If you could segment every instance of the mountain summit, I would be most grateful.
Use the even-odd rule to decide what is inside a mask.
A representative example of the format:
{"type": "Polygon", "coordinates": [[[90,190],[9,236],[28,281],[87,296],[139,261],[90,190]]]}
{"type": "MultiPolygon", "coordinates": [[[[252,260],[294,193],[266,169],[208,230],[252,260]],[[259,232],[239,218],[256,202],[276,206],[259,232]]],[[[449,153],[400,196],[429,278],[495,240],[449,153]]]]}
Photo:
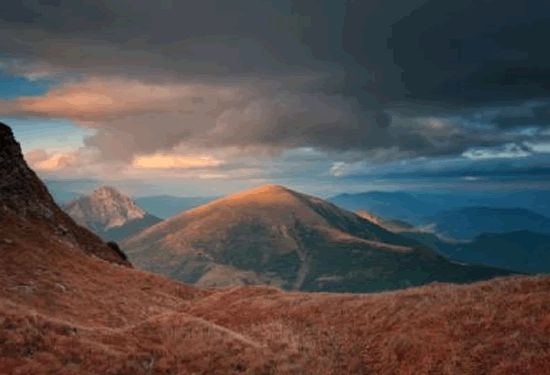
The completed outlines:
{"type": "MultiPolygon", "coordinates": [[[[238,374],[359,374],[367,370],[373,374],[416,373],[458,373],[468,375],[483,373],[512,373],[549,374],[548,353],[541,349],[547,346],[550,329],[548,322],[550,277],[500,279],[470,286],[436,285],[392,293],[366,295],[286,293],[269,287],[218,289],[198,289],[131,268],[118,266],[123,261],[93,234],[77,225],[57,207],[42,184],[24,162],[10,132],[0,124],[0,343],[0,373],[7,374],[238,374]]],[[[236,222],[244,204],[262,229],[266,224],[260,217],[269,216],[273,223],[285,218],[266,214],[273,209],[270,199],[290,207],[297,207],[296,200],[306,200],[294,217],[306,225],[333,221],[321,208],[334,212],[332,207],[294,192],[279,189],[272,199],[259,191],[217,203],[223,207],[233,201],[230,211],[236,211],[236,222]],[[322,212],[321,219],[309,211],[309,220],[305,218],[308,204],[322,212]],[[256,209],[268,210],[258,216],[256,209]]],[[[319,273],[315,260],[331,249],[320,249],[318,254],[304,247],[312,257],[311,271],[305,270],[306,284],[312,272],[319,273]]],[[[308,232],[303,235],[289,232],[289,238],[306,240],[308,232]]],[[[341,270],[343,265],[336,256],[330,268],[341,270]]],[[[346,225],[350,212],[334,222],[346,225]]],[[[347,262],[346,248],[335,250],[347,262]]],[[[373,256],[372,263],[382,267],[379,257],[373,256]]],[[[357,270],[366,265],[359,255],[357,270]]],[[[214,205],[206,208],[203,213],[219,208],[214,205]]],[[[357,246],[359,252],[368,250],[357,246]]]]}
{"type": "Polygon", "coordinates": [[[88,228],[107,240],[120,240],[154,224],[158,223],[161,219],[149,214],[138,206],[132,199],[112,187],[105,186],[97,189],[89,196],[84,196],[67,204],[64,209],[77,223],[88,228]]]}
{"type": "MultiPolygon", "coordinates": [[[[15,139],[11,130],[8,126],[0,123],[0,224],[6,230],[10,230],[15,237],[18,233],[24,237],[36,237],[45,236],[49,239],[53,238],[74,248],[82,250],[86,253],[117,263],[128,264],[123,256],[106,245],[95,235],[75,224],[73,220],[57,206],[45,186],[31,169],[27,165],[22,155],[20,146],[15,139]]],[[[11,243],[12,238],[4,238],[4,242],[11,243]]]]}
{"type": "Polygon", "coordinates": [[[457,265],[445,260],[434,252],[353,213],[339,208],[319,198],[299,193],[278,185],[266,185],[248,191],[237,193],[183,213],[151,227],[126,241],[123,245],[134,264],[146,269],[199,285],[212,286],[235,284],[273,284],[287,289],[319,291],[372,291],[397,288],[434,281],[468,281],[482,279],[504,273],[495,269],[457,265]]]}

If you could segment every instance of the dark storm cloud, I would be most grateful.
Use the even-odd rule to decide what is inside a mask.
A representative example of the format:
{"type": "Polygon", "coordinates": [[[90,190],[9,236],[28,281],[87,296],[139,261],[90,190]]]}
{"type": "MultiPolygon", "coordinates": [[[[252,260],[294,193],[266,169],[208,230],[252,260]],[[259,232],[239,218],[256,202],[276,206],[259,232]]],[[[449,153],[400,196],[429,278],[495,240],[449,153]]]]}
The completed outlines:
{"type": "Polygon", "coordinates": [[[545,46],[545,36],[550,35],[550,2],[543,0],[528,0],[521,3],[512,0],[464,1],[443,0],[318,2],[309,0],[285,1],[261,1],[239,0],[228,2],[208,0],[198,1],[163,0],[156,2],[128,0],[106,1],[24,0],[19,2],[1,2],[0,9],[3,36],[2,45],[5,54],[22,55],[88,70],[117,69],[115,62],[125,62],[130,69],[137,68],[154,75],[137,58],[147,56],[161,68],[204,73],[266,73],[281,70],[308,71],[320,69],[343,71],[346,75],[331,86],[364,95],[378,95],[384,99],[479,100],[523,99],[545,94],[550,85],[550,52],[545,46]],[[58,50],[55,45],[77,48],[81,51],[58,50]]]}
{"type": "Polygon", "coordinates": [[[443,157],[434,158],[427,160],[410,160],[406,162],[393,162],[386,166],[371,165],[361,168],[354,168],[350,166],[345,170],[340,170],[344,178],[363,178],[372,180],[379,178],[396,179],[425,178],[429,179],[442,178],[453,178],[473,181],[480,180],[489,180],[501,178],[544,179],[548,180],[550,176],[550,167],[549,169],[550,155],[536,155],[531,158],[522,160],[505,158],[485,159],[474,161],[467,159],[462,159],[443,157]]]}
{"type": "Polygon", "coordinates": [[[0,3],[0,48],[5,58],[4,69],[30,74],[71,74],[71,81],[38,101],[1,101],[0,111],[11,114],[68,117],[98,130],[85,144],[101,150],[107,158],[131,159],[136,154],[171,150],[179,145],[279,149],[310,147],[331,152],[352,152],[356,158],[367,157],[381,160],[417,156],[458,155],[471,148],[496,146],[507,143],[529,141],[529,134],[510,134],[500,129],[546,125],[548,112],[539,106],[524,114],[495,114],[481,127],[467,124],[481,112],[501,106],[518,107],[537,98],[544,102],[550,83],[550,52],[544,44],[550,33],[550,1],[478,0],[391,0],[339,1],[288,0],[274,1],[246,0],[222,1],[64,0],[27,0],[0,3]],[[76,92],[98,98],[109,97],[122,103],[85,108],[79,100],[77,109],[62,107],[76,92]],[[103,83],[113,80],[117,95],[103,91],[105,85],[86,82],[89,77],[103,83]],[[201,84],[200,94],[187,95],[186,84],[201,84]],[[170,84],[172,94],[157,94],[170,84]],[[229,99],[218,92],[230,88],[229,99]],[[134,99],[130,106],[124,106],[126,97],[134,99]]]}
{"type": "Polygon", "coordinates": [[[550,2],[543,0],[531,0],[523,2],[490,0],[439,1],[431,0],[394,25],[391,43],[394,53],[395,63],[402,68],[404,85],[411,97],[421,99],[451,101],[468,104],[508,100],[523,100],[548,95],[547,90],[550,86],[550,52],[544,46],[546,37],[550,34],[550,2]]]}
{"type": "Polygon", "coordinates": [[[183,1],[169,0],[153,1],[116,0],[78,1],[62,0],[56,1],[24,0],[19,4],[5,2],[0,5],[0,18],[4,20],[1,31],[5,34],[13,33],[12,38],[1,38],[4,54],[27,57],[72,69],[100,73],[134,74],[142,78],[161,78],[165,75],[176,76],[183,75],[206,74],[210,75],[276,73],[296,64],[307,70],[314,60],[308,58],[309,53],[300,40],[300,35],[308,20],[292,13],[290,4],[284,1],[275,2],[238,0],[229,2],[207,0],[201,1],[183,1]]]}
{"type": "Polygon", "coordinates": [[[504,113],[496,116],[493,121],[498,127],[505,129],[509,129],[527,127],[537,127],[544,128],[550,126],[550,103],[536,103],[515,113],[504,113]]]}

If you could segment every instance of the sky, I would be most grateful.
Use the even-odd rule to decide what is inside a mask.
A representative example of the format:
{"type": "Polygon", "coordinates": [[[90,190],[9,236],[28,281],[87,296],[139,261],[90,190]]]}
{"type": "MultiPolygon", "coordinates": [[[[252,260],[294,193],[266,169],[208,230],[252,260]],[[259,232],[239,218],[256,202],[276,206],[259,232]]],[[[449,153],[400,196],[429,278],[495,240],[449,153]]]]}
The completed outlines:
{"type": "Polygon", "coordinates": [[[70,189],[85,189],[98,184],[111,184],[135,195],[167,194],[185,196],[219,195],[266,183],[278,183],[318,195],[375,190],[497,190],[548,189],[550,184],[550,53],[546,43],[550,34],[550,3],[546,0],[358,0],[326,1],[300,0],[158,0],[21,0],[0,2],[0,120],[10,125],[21,143],[28,163],[47,181],[60,181],[70,189]]]}

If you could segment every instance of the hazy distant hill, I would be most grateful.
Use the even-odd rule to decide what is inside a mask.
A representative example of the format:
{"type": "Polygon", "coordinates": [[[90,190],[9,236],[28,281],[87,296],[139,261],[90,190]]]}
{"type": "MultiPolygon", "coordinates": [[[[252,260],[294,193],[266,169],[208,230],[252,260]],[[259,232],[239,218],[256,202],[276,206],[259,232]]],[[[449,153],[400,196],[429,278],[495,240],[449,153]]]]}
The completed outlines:
{"type": "Polygon", "coordinates": [[[472,264],[486,265],[526,273],[550,273],[550,236],[544,234],[527,231],[518,231],[514,232],[482,234],[471,241],[463,242],[455,242],[443,239],[432,233],[408,232],[401,234],[432,247],[451,260],[472,264]]]}
{"type": "Polygon", "coordinates": [[[64,209],[77,223],[93,231],[106,240],[110,240],[119,241],[148,227],[161,221],[159,218],[148,213],[138,206],[128,197],[111,187],[100,187],[92,192],[90,196],[83,196],[65,205],[64,209]]]}
{"type": "Polygon", "coordinates": [[[472,206],[482,206],[499,208],[525,208],[544,216],[550,217],[550,191],[546,189],[547,190],[534,190],[507,192],[492,192],[483,194],[469,205],[472,206]]]}
{"type": "Polygon", "coordinates": [[[550,233],[550,218],[538,214],[526,209],[514,208],[467,207],[458,209],[444,211],[434,216],[432,220],[435,225],[435,231],[445,236],[457,239],[471,239],[483,233],[501,233],[525,230],[542,233],[550,233]]]}
{"type": "Polygon", "coordinates": [[[403,191],[387,192],[379,192],[375,191],[362,193],[348,194],[342,194],[329,198],[332,203],[352,211],[366,210],[373,214],[389,219],[405,220],[414,224],[426,224],[436,215],[443,211],[469,207],[510,208],[523,208],[545,216],[550,216],[550,191],[529,190],[516,192],[501,192],[467,191],[453,192],[449,191],[443,192],[407,192],[403,191]]]}
{"type": "Polygon", "coordinates": [[[429,249],[419,247],[417,243],[386,230],[378,225],[320,199],[295,192],[280,186],[268,185],[221,199],[183,213],[156,225],[129,239],[123,245],[134,264],[145,269],[161,273],[183,281],[206,285],[247,284],[271,283],[289,289],[339,291],[371,291],[397,288],[437,281],[452,281],[463,282],[487,278],[504,273],[494,269],[462,266],[450,263],[429,249]]]}
{"type": "MultiPolygon", "coordinates": [[[[387,220],[365,211],[359,211],[357,214],[393,232],[414,240],[436,250],[450,260],[463,263],[483,265],[525,273],[550,273],[550,235],[526,230],[514,230],[504,233],[483,233],[470,240],[457,240],[435,231],[436,227],[415,227],[403,222],[387,220]]],[[[448,221],[448,225],[455,230],[463,228],[463,217],[448,221]]],[[[520,218],[540,216],[529,212],[525,214],[524,210],[504,210],[508,214],[513,213],[520,214],[520,218]]],[[[492,215],[487,222],[482,222],[480,226],[487,230],[496,228],[491,225],[492,215]]],[[[512,227],[517,226],[519,220],[511,220],[512,227]]],[[[505,226],[506,222],[498,219],[497,223],[505,226]]]]}
{"type": "Polygon", "coordinates": [[[515,232],[496,234],[484,234],[477,237],[470,243],[456,245],[451,248],[447,248],[446,255],[455,260],[472,263],[490,265],[522,272],[535,273],[550,273],[550,236],[545,234],[535,233],[528,231],[517,231],[515,232]]]}
{"type": "Polygon", "coordinates": [[[333,203],[340,207],[354,211],[365,210],[375,215],[383,217],[387,219],[397,219],[407,221],[416,224],[424,223],[426,218],[434,215],[446,206],[435,198],[430,204],[426,204],[426,200],[411,193],[403,192],[365,192],[367,193],[347,194],[341,194],[328,199],[333,203]]]}
{"type": "Polygon", "coordinates": [[[144,196],[135,198],[135,202],[146,211],[160,218],[165,219],[190,209],[207,203],[217,198],[215,197],[178,197],[166,195],[160,195],[158,196],[144,196]]]}

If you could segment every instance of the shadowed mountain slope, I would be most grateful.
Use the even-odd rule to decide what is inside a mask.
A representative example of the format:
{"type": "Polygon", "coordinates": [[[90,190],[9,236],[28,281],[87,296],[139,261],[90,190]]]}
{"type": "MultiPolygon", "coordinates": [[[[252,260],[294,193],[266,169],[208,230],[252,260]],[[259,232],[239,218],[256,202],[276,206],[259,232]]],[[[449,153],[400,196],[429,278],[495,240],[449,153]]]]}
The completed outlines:
{"type": "Polygon", "coordinates": [[[450,263],[434,252],[413,241],[393,233],[368,220],[317,198],[292,191],[281,186],[268,185],[227,197],[183,213],[150,228],[131,238],[123,244],[132,261],[139,267],[184,281],[204,285],[251,284],[272,284],[288,289],[319,291],[373,291],[399,288],[436,281],[469,282],[507,273],[494,269],[464,266],[450,263]]]}
{"type": "Polygon", "coordinates": [[[360,210],[355,213],[359,216],[389,231],[394,233],[398,233],[408,231],[416,229],[414,226],[406,222],[398,220],[388,220],[373,214],[364,210],[360,210]]]}
{"type": "Polygon", "coordinates": [[[445,207],[448,207],[448,202],[443,201],[436,196],[426,199],[415,194],[406,192],[383,192],[373,191],[370,192],[350,194],[346,193],[329,198],[329,201],[345,209],[353,211],[365,210],[372,214],[383,217],[387,219],[395,219],[404,220],[416,224],[420,224],[424,223],[425,218],[436,214],[445,207]]]}
{"type": "MultiPolygon", "coordinates": [[[[353,211],[364,210],[389,220],[393,219],[404,220],[415,225],[425,225],[431,223],[436,216],[447,211],[458,211],[463,208],[480,207],[495,210],[494,214],[503,209],[514,210],[521,208],[543,216],[550,217],[550,192],[545,190],[500,191],[490,191],[441,191],[423,192],[413,191],[409,192],[401,191],[385,192],[375,191],[360,193],[345,193],[330,197],[329,201],[343,208],[353,211]]],[[[525,229],[535,230],[533,228],[516,228],[516,230],[525,229]]]]}
{"type": "Polygon", "coordinates": [[[550,238],[548,234],[538,233],[527,230],[520,230],[502,233],[483,233],[470,240],[457,240],[434,232],[434,225],[425,228],[412,226],[404,222],[389,221],[365,211],[359,211],[357,214],[366,219],[376,223],[395,233],[428,246],[452,261],[474,265],[481,265],[509,270],[515,272],[536,274],[541,273],[550,273],[550,238]]]}
{"type": "Polygon", "coordinates": [[[27,236],[40,236],[42,232],[47,233],[49,237],[55,235],[58,241],[74,247],[76,251],[81,251],[117,263],[128,264],[126,260],[106,245],[95,235],[74,223],[72,219],[56,205],[45,186],[31,169],[27,165],[21,153],[21,148],[14,138],[10,128],[0,122],[0,226],[16,226],[19,231],[26,231],[27,236]]]}
{"type": "Polygon", "coordinates": [[[505,233],[490,233],[482,234],[470,241],[454,241],[442,238],[433,233],[411,232],[403,232],[402,234],[423,243],[437,250],[446,257],[457,262],[485,265],[518,272],[535,274],[540,273],[550,273],[550,236],[544,234],[527,231],[517,231],[505,233]]]}
{"type": "Polygon", "coordinates": [[[444,211],[435,216],[432,220],[435,225],[435,231],[446,236],[458,239],[472,239],[477,236],[484,233],[501,233],[517,231],[529,231],[550,234],[550,218],[544,216],[523,208],[502,208],[480,207],[466,207],[458,209],[444,211]]]}
{"type": "Polygon", "coordinates": [[[477,237],[470,243],[456,245],[452,250],[445,253],[449,258],[464,262],[491,265],[497,267],[528,273],[550,273],[550,236],[548,235],[526,231],[515,231],[517,232],[484,234],[477,237]]]}

